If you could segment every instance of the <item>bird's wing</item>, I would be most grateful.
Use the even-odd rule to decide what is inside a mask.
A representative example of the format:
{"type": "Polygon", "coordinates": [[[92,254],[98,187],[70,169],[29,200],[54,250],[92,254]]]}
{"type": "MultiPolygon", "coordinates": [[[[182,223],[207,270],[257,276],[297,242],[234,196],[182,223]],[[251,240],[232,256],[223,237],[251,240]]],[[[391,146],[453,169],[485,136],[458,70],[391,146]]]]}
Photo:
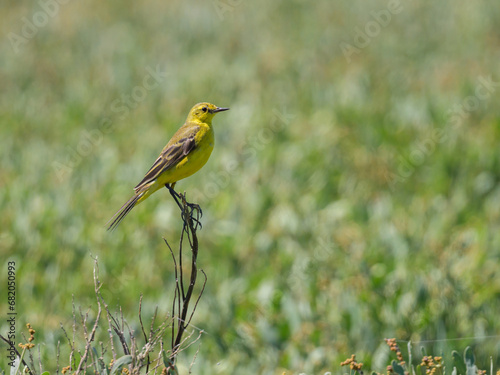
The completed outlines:
{"type": "Polygon", "coordinates": [[[162,151],[150,169],[139,184],[134,189],[136,192],[146,185],[157,178],[160,174],[176,165],[178,163],[186,156],[195,149],[196,145],[195,137],[199,129],[198,125],[185,128],[182,128],[175,134],[171,140],[162,151]]]}

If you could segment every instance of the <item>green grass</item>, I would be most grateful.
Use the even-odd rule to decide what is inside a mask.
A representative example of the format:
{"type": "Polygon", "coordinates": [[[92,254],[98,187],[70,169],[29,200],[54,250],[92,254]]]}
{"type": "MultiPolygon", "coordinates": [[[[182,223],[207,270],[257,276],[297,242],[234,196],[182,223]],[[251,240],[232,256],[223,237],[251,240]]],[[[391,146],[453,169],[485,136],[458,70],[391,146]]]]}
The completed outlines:
{"type": "MultiPolygon", "coordinates": [[[[72,295],[84,311],[94,300],[91,254],[99,257],[103,293],[111,307],[121,306],[130,323],[136,320],[139,295],[144,294],[144,315],[151,315],[155,306],[166,313],[172,296],[173,266],[162,236],[175,243],[181,228],[176,207],[167,192],[159,192],[135,209],[112,235],[106,232],[104,224],[125,201],[194,103],[206,100],[232,109],[214,120],[217,146],[204,170],[177,185],[204,208],[198,265],[208,274],[208,285],[193,323],[206,331],[193,370],[197,373],[308,373],[341,372],[339,363],[353,353],[369,368],[383,373],[387,363],[379,360],[386,336],[411,341],[434,355],[451,356],[451,351],[473,346],[479,368],[488,368],[490,356],[499,367],[500,297],[500,177],[498,85],[458,122],[451,112],[456,104],[471,106],[481,76],[499,82],[500,8],[495,2],[401,2],[402,9],[348,62],[339,46],[343,42],[355,45],[356,28],[362,29],[375,18],[369,12],[387,9],[388,2],[223,2],[231,8],[220,17],[213,2],[68,2],[15,54],[7,35],[12,32],[22,35],[23,17],[30,19],[41,9],[39,2],[2,4],[0,59],[0,213],[0,254],[4,262],[1,283],[5,284],[7,259],[17,262],[18,336],[27,321],[34,325],[46,369],[52,371],[56,344],[63,336],[58,324],[72,325],[72,295]],[[158,86],[123,108],[127,96],[138,93],[149,70],[158,68],[167,75],[158,86]],[[284,122],[275,113],[287,113],[284,122]]],[[[1,290],[0,314],[6,318],[6,294],[1,290]]],[[[197,346],[179,360],[189,365],[197,346]]],[[[2,319],[0,330],[5,333],[8,324],[2,319]]],[[[1,354],[0,364],[5,370],[5,356],[1,354]]]]}

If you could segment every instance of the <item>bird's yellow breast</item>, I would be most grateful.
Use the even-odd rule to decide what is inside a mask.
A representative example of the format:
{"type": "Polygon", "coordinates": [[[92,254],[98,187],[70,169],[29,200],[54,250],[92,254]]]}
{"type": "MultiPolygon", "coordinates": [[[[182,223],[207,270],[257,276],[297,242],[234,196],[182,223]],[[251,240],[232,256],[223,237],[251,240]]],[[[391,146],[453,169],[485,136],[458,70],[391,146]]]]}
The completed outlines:
{"type": "Polygon", "coordinates": [[[200,128],[195,136],[195,148],[187,155],[177,163],[175,167],[167,171],[159,177],[158,182],[161,186],[167,183],[173,183],[190,176],[196,172],[205,165],[209,158],[214,147],[214,133],[211,126],[204,123],[199,123],[200,128]]]}

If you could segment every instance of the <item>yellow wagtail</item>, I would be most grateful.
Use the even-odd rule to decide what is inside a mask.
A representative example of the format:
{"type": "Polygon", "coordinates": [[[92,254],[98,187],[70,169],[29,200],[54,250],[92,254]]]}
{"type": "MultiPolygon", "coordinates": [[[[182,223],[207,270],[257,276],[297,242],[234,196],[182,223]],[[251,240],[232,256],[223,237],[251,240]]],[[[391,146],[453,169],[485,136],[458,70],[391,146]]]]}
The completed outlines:
{"type": "Polygon", "coordinates": [[[216,113],[228,110],[230,108],[221,108],[209,103],[198,103],[191,109],[184,125],[177,131],[164,148],[150,169],[140,183],[134,188],[135,193],[108,222],[108,230],[113,230],[135,206],[146,199],[152,194],[164,186],[168,188],[174,197],[176,193],[173,189],[176,182],[193,174],[203,167],[209,158],[214,146],[214,133],[212,127],[212,119],[216,113]]]}

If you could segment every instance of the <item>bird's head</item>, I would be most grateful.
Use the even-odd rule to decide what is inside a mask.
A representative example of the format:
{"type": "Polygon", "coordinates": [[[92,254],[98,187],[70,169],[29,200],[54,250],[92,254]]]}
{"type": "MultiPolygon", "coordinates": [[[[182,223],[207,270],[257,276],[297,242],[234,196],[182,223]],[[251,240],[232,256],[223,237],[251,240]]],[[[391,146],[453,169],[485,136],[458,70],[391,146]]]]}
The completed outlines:
{"type": "Polygon", "coordinates": [[[212,118],[214,117],[216,113],[224,111],[229,110],[229,108],[221,108],[206,102],[196,104],[191,110],[186,121],[192,121],[211,122],[212,118]]]}

